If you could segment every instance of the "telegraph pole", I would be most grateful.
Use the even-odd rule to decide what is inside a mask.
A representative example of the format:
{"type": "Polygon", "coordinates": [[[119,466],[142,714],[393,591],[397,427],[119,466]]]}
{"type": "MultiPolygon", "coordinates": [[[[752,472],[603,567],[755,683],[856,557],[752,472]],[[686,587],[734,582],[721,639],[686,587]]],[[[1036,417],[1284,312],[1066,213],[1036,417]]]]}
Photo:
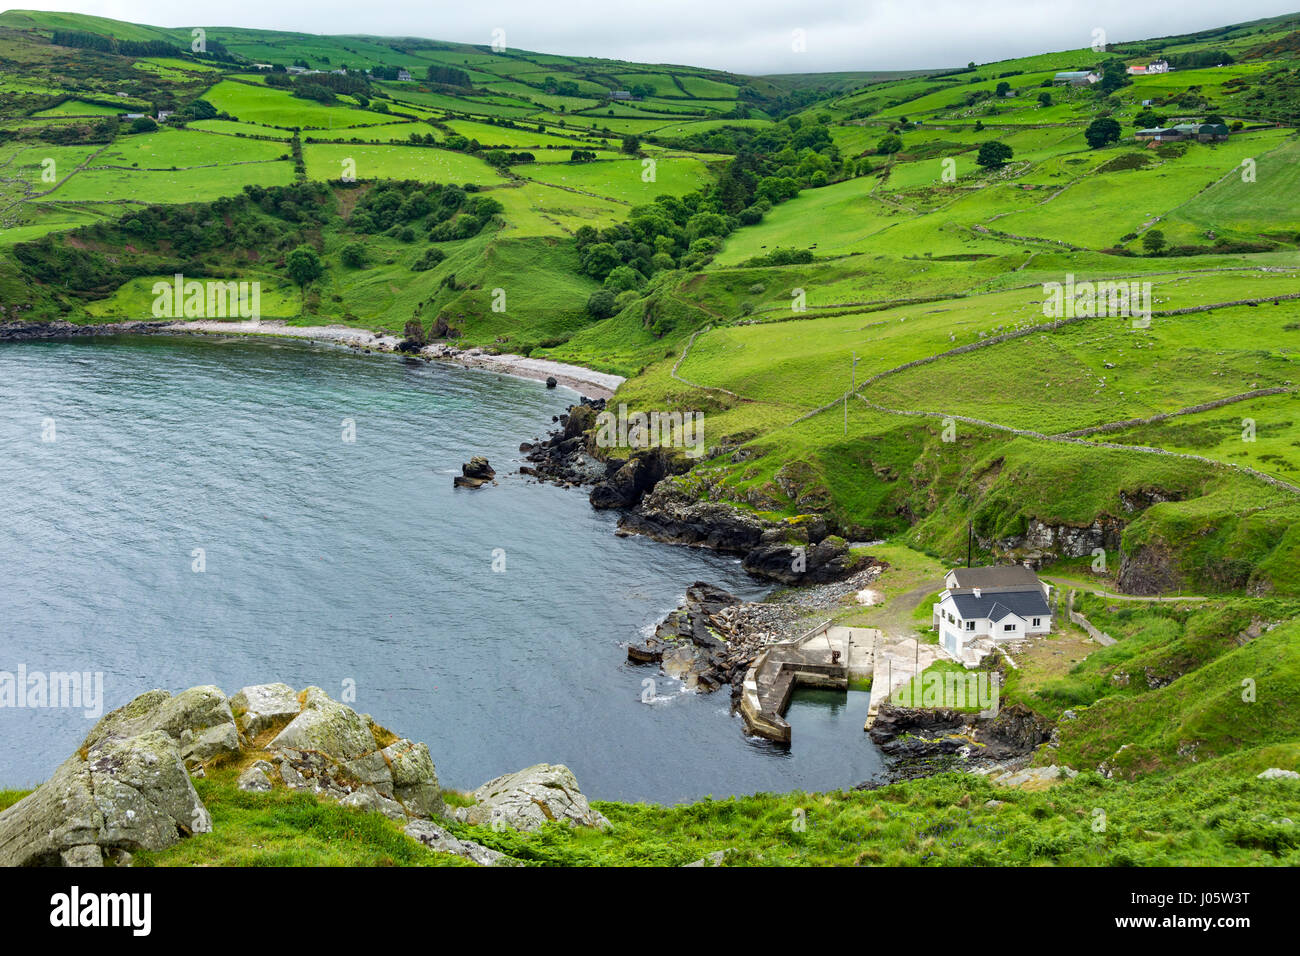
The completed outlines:
{"type": "Polygon", "coordinates": [[[855,351],[851,353],[852,357],[851,368],[851,389],[845,394],[844,401],[844,435],[847,436],[847,417],[848,399],[856,390],[856,367],[858,358],[855,351]]]}

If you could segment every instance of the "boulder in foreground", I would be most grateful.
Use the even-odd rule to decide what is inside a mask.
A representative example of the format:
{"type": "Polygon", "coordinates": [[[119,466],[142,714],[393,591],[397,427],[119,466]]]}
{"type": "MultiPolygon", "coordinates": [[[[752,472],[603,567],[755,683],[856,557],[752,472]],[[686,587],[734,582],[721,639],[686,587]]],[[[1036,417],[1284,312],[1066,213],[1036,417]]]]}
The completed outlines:
{"type": "Polygon", "coordinates": [[[569,768],[562,765],[540,764],[529,768],[499,777],[480,786],[473,795],[477,803],[462,815],[466,822],[477,825],[503,827],[532,832],[548,822],[556,821],[605,829],[610,823],[603,815],[592,809],[569,768]]]}
{"type": "MultiPolygon", "coordinates": [[[[212,831],[212,820],[190,779],[221,763],[241,770],[236,787],[251,796],[282,788],[306,792],[356,810],[378,812],[404,826],[406,834],[437,852],[456,854],[481,865],[516,865],[507,855],[457,837],[433,821],[449,815],[428,746],[398,736],[314,686],[297,693],[284,683],[246,686],[230,699],[216,686],[195,687],[174,696],[163,690],[149,691],[99,720],[80,748],[41,787],[0,814],[0,866],[100,866],[107,860],[122,865],[134,851],[162,851],[189,835],[212,831]]],[[[458,821],[532,831],[551,820],[604,828],[609,822],[591,808],[567,767],[543,764],[494,780],[475,791],[476,805],[455,811],[458,821]]]]}

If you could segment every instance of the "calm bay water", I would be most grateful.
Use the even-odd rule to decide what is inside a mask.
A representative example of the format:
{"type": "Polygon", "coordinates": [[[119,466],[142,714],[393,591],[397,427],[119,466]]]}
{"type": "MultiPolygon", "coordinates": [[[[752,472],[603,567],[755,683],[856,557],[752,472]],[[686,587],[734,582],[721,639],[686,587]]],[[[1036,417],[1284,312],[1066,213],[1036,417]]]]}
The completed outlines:
{"type": "MultiPolygon", "coordinates": [[[[623,647],[675,606],[692,580],[705,579],[749,598],[765,593],[731,558],[614,535],[616,515],[592,511],[582,493],[531,483],[516,474],[519,441],[539,437],[575,395],[530,381],[307,344],[149,337],[0,345],[0,671],[103,671],[106,711],[155,686],[175,691],[210,682],[231,693],[249,683],[317,684],[337,698],[354,681],[357,707],[400,734],[429,743],[443,785],[464,788],[540,761],[566,763],[592,798],[678,802],[706,795],[845,787],[879,773],[880,756],[861,730],[866,694],[801,694],[790,711],[795,743],[789,752],[744,737],[725,690],[712,696],[689,695],[654,669],[626,665],[623,647]],[[472,454],[485,454],[498,470],[498,487],[453,491],[452,477],[472,454]],[[649,705],[640,699],[644,677],[656,677],[658,697],[649,705]],[[344,441],[345,418],[355,425],[355,442],[344,441]]],[[[94,722],[74,710],[0,708],[0,787],[30,785],[45,778],[81,741],[94,722]]]]}

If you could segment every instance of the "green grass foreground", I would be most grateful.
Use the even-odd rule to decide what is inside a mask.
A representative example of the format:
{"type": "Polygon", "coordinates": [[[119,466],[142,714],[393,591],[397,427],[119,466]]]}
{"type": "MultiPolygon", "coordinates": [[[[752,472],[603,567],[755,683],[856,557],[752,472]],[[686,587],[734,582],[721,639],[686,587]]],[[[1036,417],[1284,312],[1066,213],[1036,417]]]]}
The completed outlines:
{"type": "MultiPolygon", "coordinates": [[[[1296,764],[1300,746],[1290,744],[1248,751],[1173,774],[1129,783],[1087,773],[1044,792],[1026,792],[995,787],[977,775],[949,774],[866,792],[764,794],[671,807],[601,802],[593,804],[613,823],[608,833],[572,829],[554,823],[533,835],[446,823],[458,837],[482,843],[532,866],[680,866],[718,850],[727,850],[726,865],[765,866],[864,865],[1117,865],[1295,865],[1300,863],[1300,829],[1286,820],[1300,819],[1300,788],[1292,781],[1256,781],[1252,775],[1267,766],[1296,764]]],[[[134,866],[423,866],[464,864],[461,859],[430,852],[381,815],[350,810],[278,789],[268,794],[243,794],[234,785],[233,774],[219,772],[195,785],[213,816],[215,832],[188,838],[167,852],[135,854],[134,866]]]]}

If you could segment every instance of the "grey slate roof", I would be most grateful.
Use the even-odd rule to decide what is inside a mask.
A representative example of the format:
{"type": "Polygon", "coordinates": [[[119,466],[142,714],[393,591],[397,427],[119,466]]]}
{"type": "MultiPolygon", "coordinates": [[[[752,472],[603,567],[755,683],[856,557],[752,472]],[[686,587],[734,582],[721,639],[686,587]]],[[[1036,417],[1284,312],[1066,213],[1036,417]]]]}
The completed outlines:
{"type": "Polygon", "coordinates": [[[985,567],[961,568],[954,569],[951,573],[954,577],[958,588],[1030,587],[1042,588],[1035,572],[1024,566],[1017,564],[985,567]]]}
{"type": "Polygon", "coordinates": [[[1018,591],[1001,591],[994,593],[983,593],[979,598],[970,593],[953,593],[951,598],[961,616],[965,620],[988,618],[995,622],[1013,613],[1025,619],[1050,616],[1050,609],[1040,588],[1036,587],[1018,591]]]}

